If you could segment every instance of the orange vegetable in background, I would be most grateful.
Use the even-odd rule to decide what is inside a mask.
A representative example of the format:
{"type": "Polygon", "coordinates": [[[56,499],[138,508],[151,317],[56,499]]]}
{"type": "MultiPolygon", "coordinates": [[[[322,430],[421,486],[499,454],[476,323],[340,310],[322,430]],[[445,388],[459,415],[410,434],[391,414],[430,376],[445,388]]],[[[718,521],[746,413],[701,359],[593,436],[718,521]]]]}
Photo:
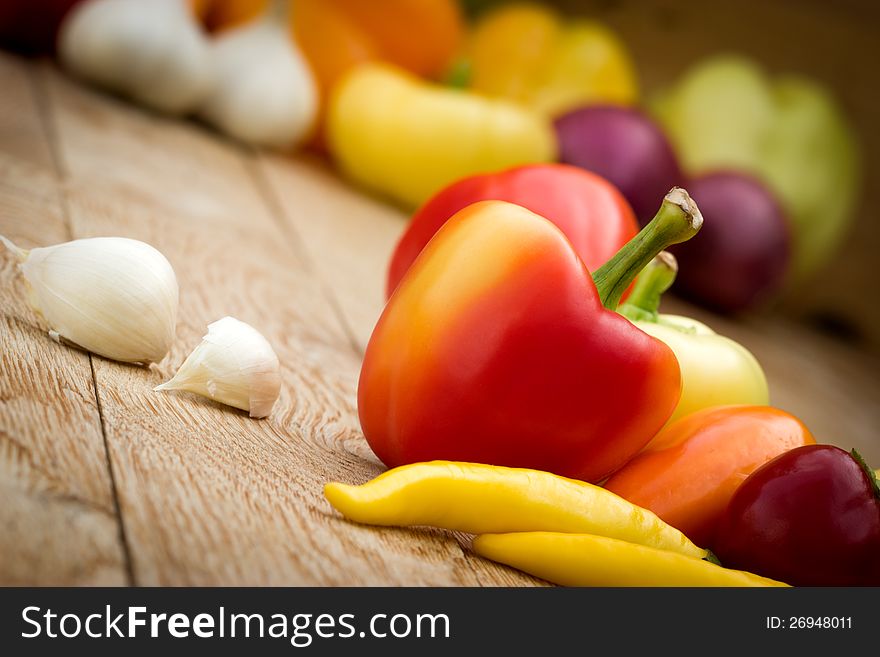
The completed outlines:
{"type": "Polygon", "coordinates": [[[638,99],[637,74],[630,54],[621,39],[605,25],[594,20],[567,18],[545,3],[529,2],[513,2],[499,5],[481,15],[468,39],[463,53],[471,74],[469,88],[494,97],[501,97],[521,103],[540,113],[554,117],[588,104],[602,103],[633,105],[638,99]]]}
{"type": "MultiPolygon", "coordinates": [[[[424,77],[435,78],[444,73],[462,37],[463,24],[457,2],[453,0],[382,0],[378,2],[365,2],[361,0],[308,0],[313,3],[334,7],[348,18],[351,25],[360,28],[366,40],[372,43],[383,59],[424,77]]],[[[332,49],[337,46],[325,38],[322,45],[326,49],[332,49]]],[[[305,5],[303,0],[296,1],[305,5]]]]}
{"type": "Polygon", "coordinates": [[[800,420],[781,410],[766,406],[720,406],[696,412],[667,426],[634,458],[612,475],[605,483],[606,488],[635,504],[651,510],[665,521],[681,531],[697,544],[711,547],[717,525],[732,495],[749,474],[765,463],[788,450],[815,442],[810,432],[800,420]]]}
{"type": "Polygon", "coordinates": [[[294,30],[297,41],[309,63],[323,98],[337,81],[356,64],[381,58],[377,45],[365,36],[361,27],[353,23],[332,0],[298,0],[294,10],[294,30]]]}
{"type": "MultiPolygon", "coordinates": [[[[356,65],[369,61],[379,60],[391,63],[423,77],[436,78],[445,72],[458,47],[465,26],[456,0],[383,0],[376,2],[361,0],[295,0],[291,16],[291,27],[297,44],[307,59],[318,86],[323,108],[330,89],[348,71],[356,65]]],[[[268,0],[189,0],[209,30],[218,31],[242,24],[261,14],[268,0]]],[[[317,135],[320,143],[323,131],[319,129],[317,135]]]]}

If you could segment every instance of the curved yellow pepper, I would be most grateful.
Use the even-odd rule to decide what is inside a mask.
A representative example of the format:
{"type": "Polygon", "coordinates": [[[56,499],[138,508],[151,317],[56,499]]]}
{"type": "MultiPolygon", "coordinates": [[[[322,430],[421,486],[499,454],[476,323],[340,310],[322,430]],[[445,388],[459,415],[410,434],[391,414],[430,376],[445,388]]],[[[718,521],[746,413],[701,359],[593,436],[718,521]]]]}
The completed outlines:
{"type": "Polygon", "coordinates": [[[743,346],[727,337],[719,335],[703,323],[679,315],[657,314],[661,294],[673,283],[677,268],[674,256],[664,251],[642,271],[629,297],[619,310],[642,330],[667,344],[678,359],[681,372],[682,388],[680,400],[667,424],[696,411],[715,406],[738,404],[769,406],[769,392],[765,375],[756,358],[743,346]]]}
{"type": "Polygon", "coordinates": [[[521,164],[552,161],[556,154],[556,137],[549,122],[526,109],[505,101],[488,99],[469,92],[442,87],[425,82],[401,70],[383,64],[369,64],[351,71],[336,87],[329,102],[328,135],[331,151],[346,174],[359,183],[411,206],[418,205],[447,184],[469,175],[498,170],[521,164]]]}
{"type": "Polygon", "coordinates": [[[600,487],[541,471],[457,462],[436,461],[393,468],[360,487],[335,482],[326,484],[324,492],[330,504],[348,518],[360,523],[387,526],[426,525],[477,534],[543,530],[549,531],[598,534],[674,552],[698,559],[708,554],[678,531],[653,514],[600,487]]]}
{"type": "Polygon", "coordinates": [[[536,4],[518,3],[501,7],[486,14],[476,25],[467,47],[465,55],[470,68],[470,87],[476,91],[517,101],[551,117],[589,103],[602,102],[630,105],[638,100],[637,80],[633,63],[622,41],[606,27],[596,22],[584,20],[565,22],[556,12],[536,4]]]}
{"type": "Polygon", "coordinates": [[[526,532],[502,534],[486,534],[475,538],[473,548],[476,553],[487,558],[513,567],[551,582],[566,586],[701,587],[759,587],[788,586],[783,583],[743,571],[728,569],[707,561],[655,548],[590,534],[572,534],[549,532],[526,532]]]}

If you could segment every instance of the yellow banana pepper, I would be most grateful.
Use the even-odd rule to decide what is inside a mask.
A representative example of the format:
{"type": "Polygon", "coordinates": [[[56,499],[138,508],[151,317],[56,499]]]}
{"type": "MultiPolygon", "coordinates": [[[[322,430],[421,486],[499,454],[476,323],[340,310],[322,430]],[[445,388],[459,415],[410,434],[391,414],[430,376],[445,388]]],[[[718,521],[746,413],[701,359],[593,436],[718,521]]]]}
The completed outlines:
{"type": "Polygon", "coordinates": [[[549,122],[528,110],[506,101],[488,99],[466,91],[450,89],[423,81],[401,70],[382,64],[368,64],[353,70],[336,87],[329,102],[328,137],[331,151],[344,172],[358,183],[411,206],[416,206],[450,183],[468,175],[499,170],[521,164],[552,161],[556,154],[556,137],[549,122]]]}
{"type": "Polygon", "coordinates": [[[476,553],[487,558],[513,567],[551,582],[566,586],[699,587],[757,587],[788,586],[783,583],[743,571],[728,569],[707,561],[664,550],[597,535],[548,532],[524,532],[518,533],[480,535],[474,539],[473,548],[476,553]]]}
{"type": "Polygon", "coordinates": [[[600,102],[630,105],[638,100],[637,80],[633,63],[622,41],[606,27],[594,21],[582,20],[564,21],[555,11],[533,3],[518,3],[503,6],[486,14],[477,24],[467,46],[465,57],[471,74],[470,87],[482,93],[511,99],[552,117],[586,104],[600,102]]]}
{"type": "Polygon", "coordinates": [[[670,253],[662,252],[641,273],[629,297],[619,310],[642,330],[665,343],[671,348],[679,362],[682,382],[682,390],[679,402],[667,424],[696,411],[715,406],[738,404],[765,406],[769,404],[768,385],[763,370],[754,356],[743,346],[727,337],[719,335],[703,323],[685,317],[657,313],[661,295],[672,285],[677,271],[676,261],[670,253]]]}
{"type": "Polygon", "coordinates": [[[698,559],[706,556],[707,551],[696,546],[679,531],[649,512],[600,487],[541,471],[457,462],[435,461],[393,468],[360,487],[333,482],[326,484],[324,491],[329,503],[346,517],[359,523],[388,526],[426,525],[477,534],[543,530],[549,531],[598,534],[674,552],[698,559]]]}

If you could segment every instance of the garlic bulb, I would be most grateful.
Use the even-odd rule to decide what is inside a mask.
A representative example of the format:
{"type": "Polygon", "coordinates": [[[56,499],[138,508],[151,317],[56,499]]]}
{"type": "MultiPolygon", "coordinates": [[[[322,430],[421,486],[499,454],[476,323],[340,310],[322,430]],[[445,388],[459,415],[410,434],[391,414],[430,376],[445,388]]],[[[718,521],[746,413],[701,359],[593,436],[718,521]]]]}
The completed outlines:
{"type": "Polygon", "coordinates": [[[247,143],[278,148],[294,146],[305,138],[315,119],[317,108],[317,92],[315,82],[302,54],[293,41],[290,32],[288,16],[290,9],[290,0],[271,0],[268,10],[255,20],[241,27],[225,32],[215,40],[213,47],[217,76],[216,86],[199,111],[200,116],[224,132],[247,143]]]}
{"type": "Polygon", "coordinates": [[[193,110],[210,91],[213,84],[213,68],[208,41],[193,16],[187,0],[87,0],[74,8],[60,27],[58,48],[60,60],[72,72],[90,81],[130,97],[152,108],[170,113],[180,114],[193,110]]]}
{"type": "Polygon", "coordinates": [[[202,341],[186,359],[172,379],[158,386],[154,390],[182,390],[196,393],[220,402],[249,412],[251,417],[258,418],[267,416],[279,395],[281,383],[279,361],[270,344],[259,332],[249,325],[234,318],[228,316],[210,324],[202,341]]]}
{"type": "Polygon", "coordinates": [[[28,251],[20,249],[5,238],[0,237],[3,243],[18,256],[21,270],[30,288],[31,303],[47,322],[50,336],[59,341],[65,341],[111,359],[127,362],[147,363],[160,361],[168,352],[173,341],[179,294],[176,276],[169,261],[152,246],[136,240],[116,237],[82,239],[28,251]]]}

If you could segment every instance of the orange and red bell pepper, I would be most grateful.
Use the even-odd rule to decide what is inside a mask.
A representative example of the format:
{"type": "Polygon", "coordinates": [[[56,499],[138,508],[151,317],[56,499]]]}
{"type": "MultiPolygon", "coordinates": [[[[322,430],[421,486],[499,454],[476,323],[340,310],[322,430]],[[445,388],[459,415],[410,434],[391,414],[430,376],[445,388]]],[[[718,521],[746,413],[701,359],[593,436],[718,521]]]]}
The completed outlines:
{"type": "Polygon", "coordinates": [[[800,420],[781,410],[766,406],[733,405],[711,408],[696,412],[668,425],[648,445],[641,453],[612,475],[604,484],[607,489],[636,504],[652,511],[700,545],[712,546],[716,528],[731,497],[748,475],[773,458],[791,449],[816,442],[810,432],[800,420]]]}
{"type": "Polygon", "coordinates": [[[438,192],[415,213],[395,249],[388,272],[387,293],[389,297],[420,252],[447,220],[464,207],[481,200],[501,200],[518,204],[551,221],[565,233],[578,255],[591,272],[602,265],[638,232],[638,225],[632,210],[618,189],[599,176],[579,168],[560,164],[539,164],[517,167],[500,172],[466,177],[438,192]]]}
{"type": "Polygon", "coordinates": [[[638,453],[669,418],[679,399],[681,382],[678,362],[668,346],[638,329],[614,309],[635,276],[661,249],[695,235],[703,219],[685,191],[676,188],[667,195],[655,218],[592,276],[568,240],[556,225],[520,206],[502,201],[484,201],[468,206],[445,223],[415,261],[391,297],[368,343],[358,387],[358,408],[363,431],[374,452],[388,467],[433,460],[456,460],[544,470],[585,481],[599,481],[638,453]]]}

